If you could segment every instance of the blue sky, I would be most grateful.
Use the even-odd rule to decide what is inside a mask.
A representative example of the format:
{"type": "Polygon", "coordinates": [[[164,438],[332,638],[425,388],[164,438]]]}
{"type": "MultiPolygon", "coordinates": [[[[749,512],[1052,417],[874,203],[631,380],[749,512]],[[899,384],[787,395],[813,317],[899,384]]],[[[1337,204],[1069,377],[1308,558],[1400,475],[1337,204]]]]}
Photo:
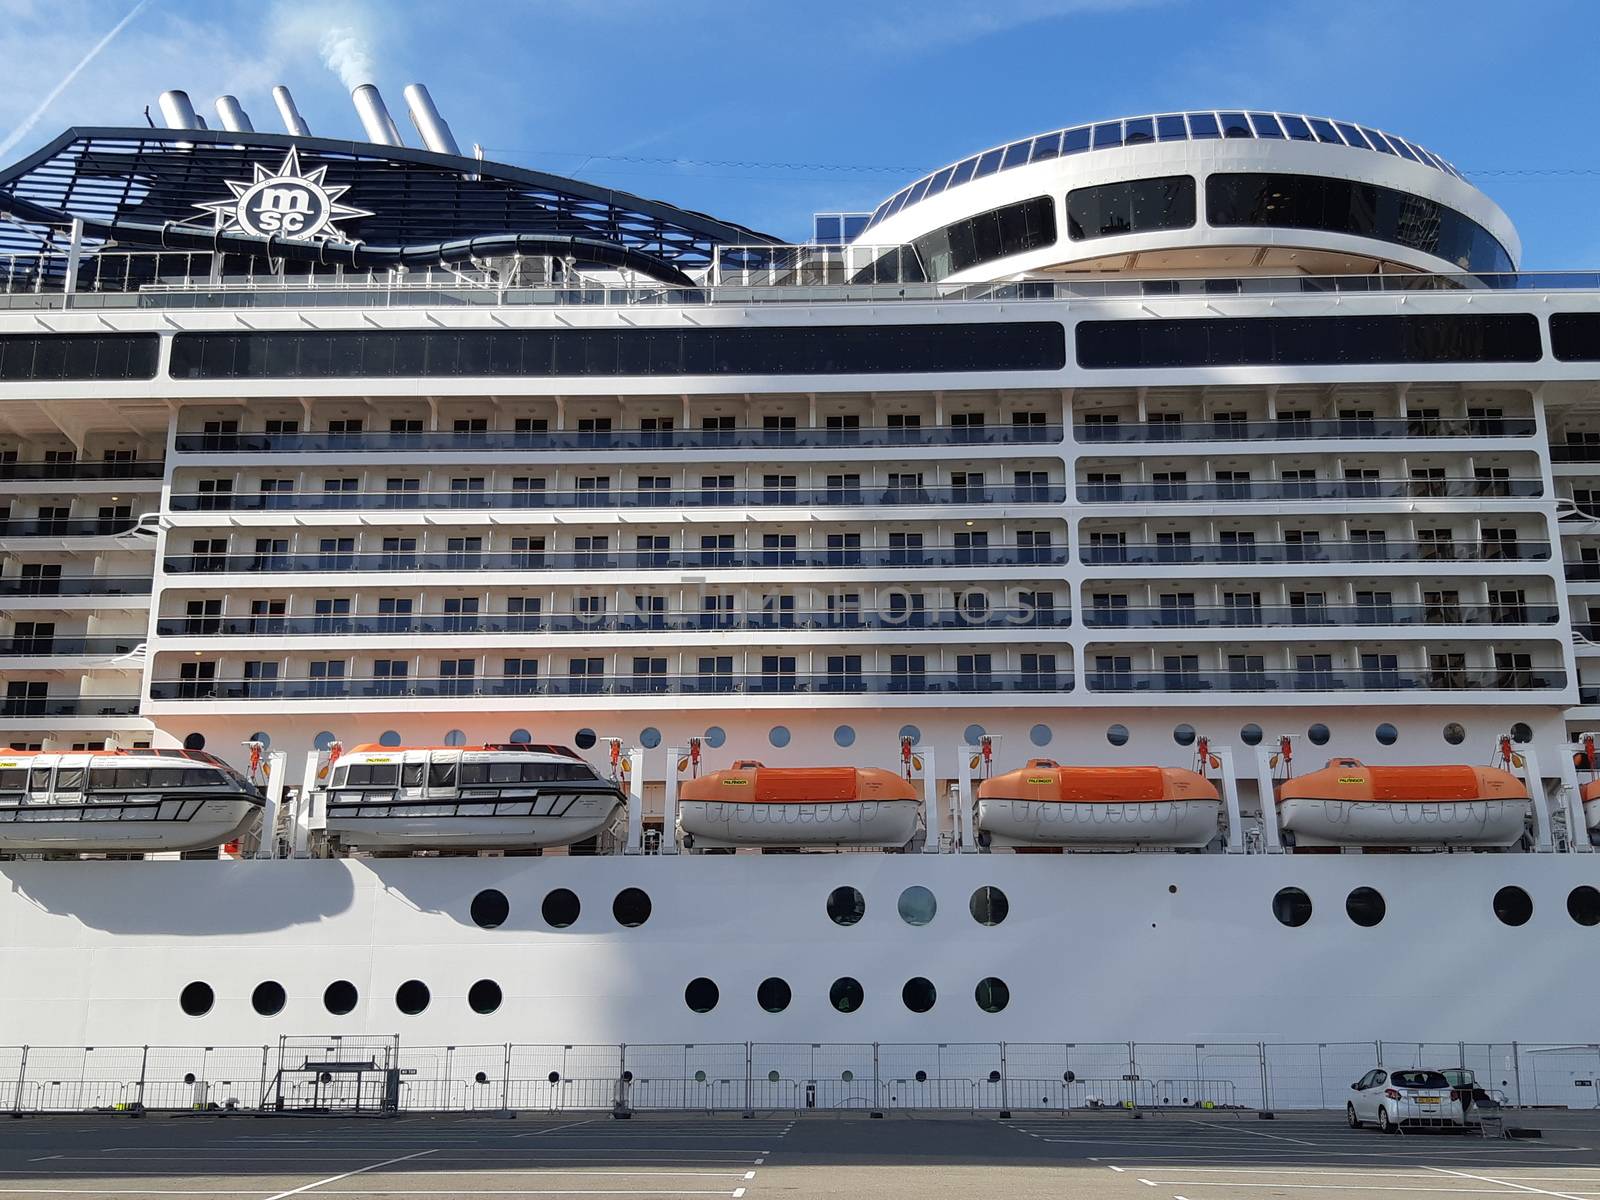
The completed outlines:
{"type": "Polygon", "coordinates": [[[1409,135],[1454,161],[1508,210],[1523,235],[1528,268],[1600,268],[1600,91],[1593,84],[1600,6],[1592,0],[1230,0],[802,0],[459,0],[451,5],[413,0],[147,0],[111,43],[28,124],[43,100],[135,6],[133,0],[0,0],[0,57],[10,76],[0,91],[0,143],[15,139],[9,162],[71,124],[136,124],[164,87],[184,87],[204,110],[219,91],[237,93],[260,128],[278,128],[268,93],[273,82],[289,83],[316,134],[360,135],[338,73],[372,75],[404,127],[401,87],[414,79],[427,83],[462,144],[482,143],[490,157],[589,179],[720,215],[784,237],[804,238],[812,211],[868,208],[925,170],[1019,135],[1095,118],[1190,107],[1276,108],[1345,117],[1409,135]]]}

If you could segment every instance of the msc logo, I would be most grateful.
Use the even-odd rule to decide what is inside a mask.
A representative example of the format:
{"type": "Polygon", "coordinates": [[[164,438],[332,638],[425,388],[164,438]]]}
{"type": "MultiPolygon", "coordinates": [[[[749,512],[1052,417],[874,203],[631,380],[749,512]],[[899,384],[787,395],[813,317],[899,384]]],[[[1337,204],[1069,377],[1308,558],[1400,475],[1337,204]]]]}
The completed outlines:
{"type": "Polygon", "coordinates": [[[374,214],[338,202],[349,186],[325,184],[327,166],[303,173],[296,150],[292,148],[277,171],[271,173],[259,163],[253,164],[254,179],[249,184],[230,180],[224,182],[233,194],[232,200],[206,203],[195,206],[214,214],[218,231],[304,240],[328,240],[345,236],[337,227],[338,222],[374,214]]]}

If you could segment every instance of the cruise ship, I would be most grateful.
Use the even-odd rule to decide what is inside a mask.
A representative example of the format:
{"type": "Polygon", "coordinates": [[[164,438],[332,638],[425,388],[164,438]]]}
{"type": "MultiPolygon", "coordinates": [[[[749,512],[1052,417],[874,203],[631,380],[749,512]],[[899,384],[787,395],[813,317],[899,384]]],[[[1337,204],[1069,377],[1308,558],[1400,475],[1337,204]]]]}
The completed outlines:
{"type": "Polygon", "coordinates": [[[405,137],[375,87],[354,93],[366,140],[318,137],[281,88],[282,133],[258,129],[232,96],[209,127],[182,91],[160,97],[166,126],[72,128],[0,173],[0,745],[0,1044],[275,1045],[280,1035],[399,1037],[403,1044],[883,1044],[1588,1040],[1599,977],[1600,795],[1588,734],[1600,717],[1600,274],[1523,273],[1512,219],[1447,159],[1412,138],[1335,117],[1249,110],[1168,112],[1059,127],[964,155],[861,212],[821,213],[804,245],[665,202],[464,153],[424,88],[411,86],[405,137]]]}

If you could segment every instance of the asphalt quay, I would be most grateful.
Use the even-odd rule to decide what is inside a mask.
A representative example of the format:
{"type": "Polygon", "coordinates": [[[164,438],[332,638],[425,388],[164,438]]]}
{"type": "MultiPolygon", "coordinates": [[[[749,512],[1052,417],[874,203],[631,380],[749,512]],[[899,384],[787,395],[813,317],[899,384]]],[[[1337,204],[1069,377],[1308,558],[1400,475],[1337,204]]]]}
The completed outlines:
{"type": "Polygon", "coordinates": [[[1263,1122],[1250,1112],[1017,1114],[1011,1121],[988,1115],[895,1111],[877,1120],[860,1111],[737,1115],[639,1114],[624,1122],[603,1114],[440,1115],[382,1119],[182,1115],[37,1117],[0,1123],[0,1200],[28,1196],[128,1197],[208,1196],[271,1200],[307,1197],[690,1197],[910,1200],[971,1197],[1172,1200],[1356,1197],[1425,1200],[1472,1195],[1600,1199],[1600,1112],[1522,1114],[1518,1123],[1544,1128],[1540,1140],[1486,1140],[1472,1133],[1411,1133],[1393,1136],[1346,1128],[1339,1114],[1296,1115],[1263,1122]]]}

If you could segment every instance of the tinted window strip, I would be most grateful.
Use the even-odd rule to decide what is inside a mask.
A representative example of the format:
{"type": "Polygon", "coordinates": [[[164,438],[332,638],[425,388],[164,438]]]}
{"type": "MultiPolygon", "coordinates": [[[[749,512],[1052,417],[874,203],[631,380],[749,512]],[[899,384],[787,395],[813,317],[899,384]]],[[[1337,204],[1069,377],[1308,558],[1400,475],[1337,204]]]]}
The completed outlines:
{"type": "Polygon", "coordinates": [[[1515,269],[1509,253],[1489,231],[1465,215],[1434,200],[1375,184],[1319,176],[1277,173],[1215,173],[1206,182],[1208,224],[1217,227],[1266,227],[1312,229],[1380,240],[1440,257],[1469,272],[1510,273],[1515,269]]]}
{"type": "Polygon", "coordinates": [[[1572,362],[1600,362],[1600,313],[1557,313],[1550,316],[1550,330],[1553,356],[1559,361],[1572,362]]]}
{"type": "Polygon", "coordinates": [[[1533,314],[1515,314],[1171,319],[1081,322],[1076,328],[1077,362],[1086,369],[1164,368],[1210,366],[1271,366],[1534,362],[1542,357],[1538,320],[1533,314]]]}
{"type": "Polygon", "coordinates": [[[159,335],[153,334],[70,334],[0,335],[0,382],[116,380],[152,380],[156,377],[159,351],[159,335]]]}
{"type": "Polygon", "coordinates": [[[1060,322],[969,323],[965,324],[674,330],[448,332],[438,331],[175,334],[170,371],[174,379],[221,379],[757,375],[819,375],[1058,370],[1065,366],[1065,334],[1060,322]]]}

